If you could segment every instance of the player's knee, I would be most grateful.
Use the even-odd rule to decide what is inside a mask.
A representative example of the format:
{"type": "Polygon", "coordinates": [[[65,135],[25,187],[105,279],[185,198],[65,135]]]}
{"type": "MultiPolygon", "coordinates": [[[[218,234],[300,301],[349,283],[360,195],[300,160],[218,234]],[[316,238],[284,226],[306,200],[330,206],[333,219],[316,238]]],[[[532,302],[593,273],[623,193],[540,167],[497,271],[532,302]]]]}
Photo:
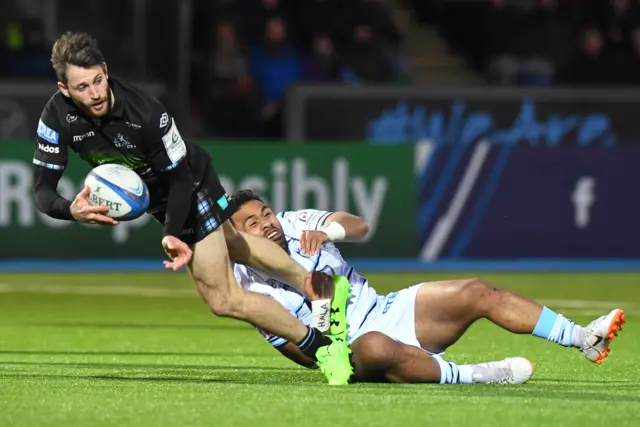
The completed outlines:
{"type": "Polygon", "coordinates": [[[460,298],[468,302],[469,305],[476,307],[480,310],[482,310],[490,304],[491,297],[496,289],[495,287],[483,280],[478,278],[472,278],[459,281],[459,288],[460,298]]]}
{"type": "Polygon", "coordinates": [[[382,373],[387,370],[394,361],[394,356],[393,347],[395,342],[387,336],[378,332],[369,332],[356,340],[353,344],[353,350],[356,366],[359,370],[369,374],[378,373],[382,373]]]}
{"type": "Polygon", "coordinates": [[[249,251],[249,247],[247,243],[242,234],[238,232],[232,228],[233,231],[229,231],[225,230],[225,239],[227,246],[229,254],[230,259],[234,262],[239,263],[244,263],[248,257],[249,251]]]}

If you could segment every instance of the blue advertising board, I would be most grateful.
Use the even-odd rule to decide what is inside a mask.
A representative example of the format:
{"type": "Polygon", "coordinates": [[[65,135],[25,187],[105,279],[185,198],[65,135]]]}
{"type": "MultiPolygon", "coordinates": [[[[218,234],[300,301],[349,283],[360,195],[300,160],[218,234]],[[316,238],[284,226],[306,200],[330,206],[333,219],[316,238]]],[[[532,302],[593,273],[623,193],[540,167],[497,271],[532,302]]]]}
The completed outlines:
{"type": "Polygon", "coordinates": [[[540,147],[512,146],[481,141],[470,146],[444,147],[434,150],[420,176],[420,197],[418,223],[422,258],[431,260],[447,258],[498,259],[535,258],[640,258],[640,228],[637,223],[640,201],[635,195],[635,182],[640,181],[640,148],[568,147],[540,147]]]}

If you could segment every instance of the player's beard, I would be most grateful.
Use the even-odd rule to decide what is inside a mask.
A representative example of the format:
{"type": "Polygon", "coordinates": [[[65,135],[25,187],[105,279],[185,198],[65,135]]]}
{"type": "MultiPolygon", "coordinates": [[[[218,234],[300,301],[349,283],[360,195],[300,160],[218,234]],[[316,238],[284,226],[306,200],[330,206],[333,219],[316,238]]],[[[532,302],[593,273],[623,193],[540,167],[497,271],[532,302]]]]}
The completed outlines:
{"type": "Polygon", "coordinates": [[[84,103],[76,99],[71,98],[77,106],[81,109],[88,115],[92,117],[99,118],[104,117],[109,114],[112,106],[111,97],[111,92],[109,88],[107,88],[106,93],[98,99],[100,100],[94,101],[93,100],[89,103],[84,103]],[[94,106],[98,103],[102,104],[100,110],[95,110],[94,106]]]}

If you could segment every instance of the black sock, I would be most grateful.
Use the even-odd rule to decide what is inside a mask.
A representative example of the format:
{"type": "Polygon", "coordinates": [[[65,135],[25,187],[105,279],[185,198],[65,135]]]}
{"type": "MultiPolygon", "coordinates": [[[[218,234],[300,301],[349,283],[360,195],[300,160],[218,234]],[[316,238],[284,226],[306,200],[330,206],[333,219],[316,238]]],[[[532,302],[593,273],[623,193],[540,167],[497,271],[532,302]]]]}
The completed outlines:
{"type": "Polygon", "coordinates": [[[310,357],[316,360],[315,354],[319,347],[325,346],[331,344],[331,339],[323,335],[318,329],[314,328],[308,327],[308,332],[305,338],[298,343],[297,344],[301,352],[310,357]]]}

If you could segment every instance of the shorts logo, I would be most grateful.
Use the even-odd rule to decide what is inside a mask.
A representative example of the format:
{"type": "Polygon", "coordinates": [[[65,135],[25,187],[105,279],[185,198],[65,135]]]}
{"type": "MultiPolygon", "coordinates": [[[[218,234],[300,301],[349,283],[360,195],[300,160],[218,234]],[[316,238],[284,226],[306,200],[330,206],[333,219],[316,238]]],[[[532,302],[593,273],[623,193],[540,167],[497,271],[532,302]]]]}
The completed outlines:
{"type": "Polygon", "coordinates": [[[40,119],[37,130],[37,135],[43,139],[53,144],[58,144],[59,134],[55,131],[46,125],[40,119]]]}
{"type": "Polygon", "coordinates": [[[60,148],[56,146],[56,147],[51,146],[40,143],[38,143],[38,149],[46,153],[55,154],[59,154],[60,150],[60,148]]]}
{"type": "Polygon", "coordinates": [[[192,228],[187,228],[189,229],[184,229],[180,234],[180,236],[190,235],[194,234],[194,229],[192,228]]]}
{"type": "Polygon", "coordinates": [[[388,296],[382,313],[383,315],[387,313],[391,307],[394,302],[395,298],[398,296],[399,292],[394,292],[388,296]]]}
{"type": "Polygon", "coordinates": [[[160,128],[163,128],[167,126],[169,122],[169,118],[167,113],[163,113],[160,119],[160,128]]]}

